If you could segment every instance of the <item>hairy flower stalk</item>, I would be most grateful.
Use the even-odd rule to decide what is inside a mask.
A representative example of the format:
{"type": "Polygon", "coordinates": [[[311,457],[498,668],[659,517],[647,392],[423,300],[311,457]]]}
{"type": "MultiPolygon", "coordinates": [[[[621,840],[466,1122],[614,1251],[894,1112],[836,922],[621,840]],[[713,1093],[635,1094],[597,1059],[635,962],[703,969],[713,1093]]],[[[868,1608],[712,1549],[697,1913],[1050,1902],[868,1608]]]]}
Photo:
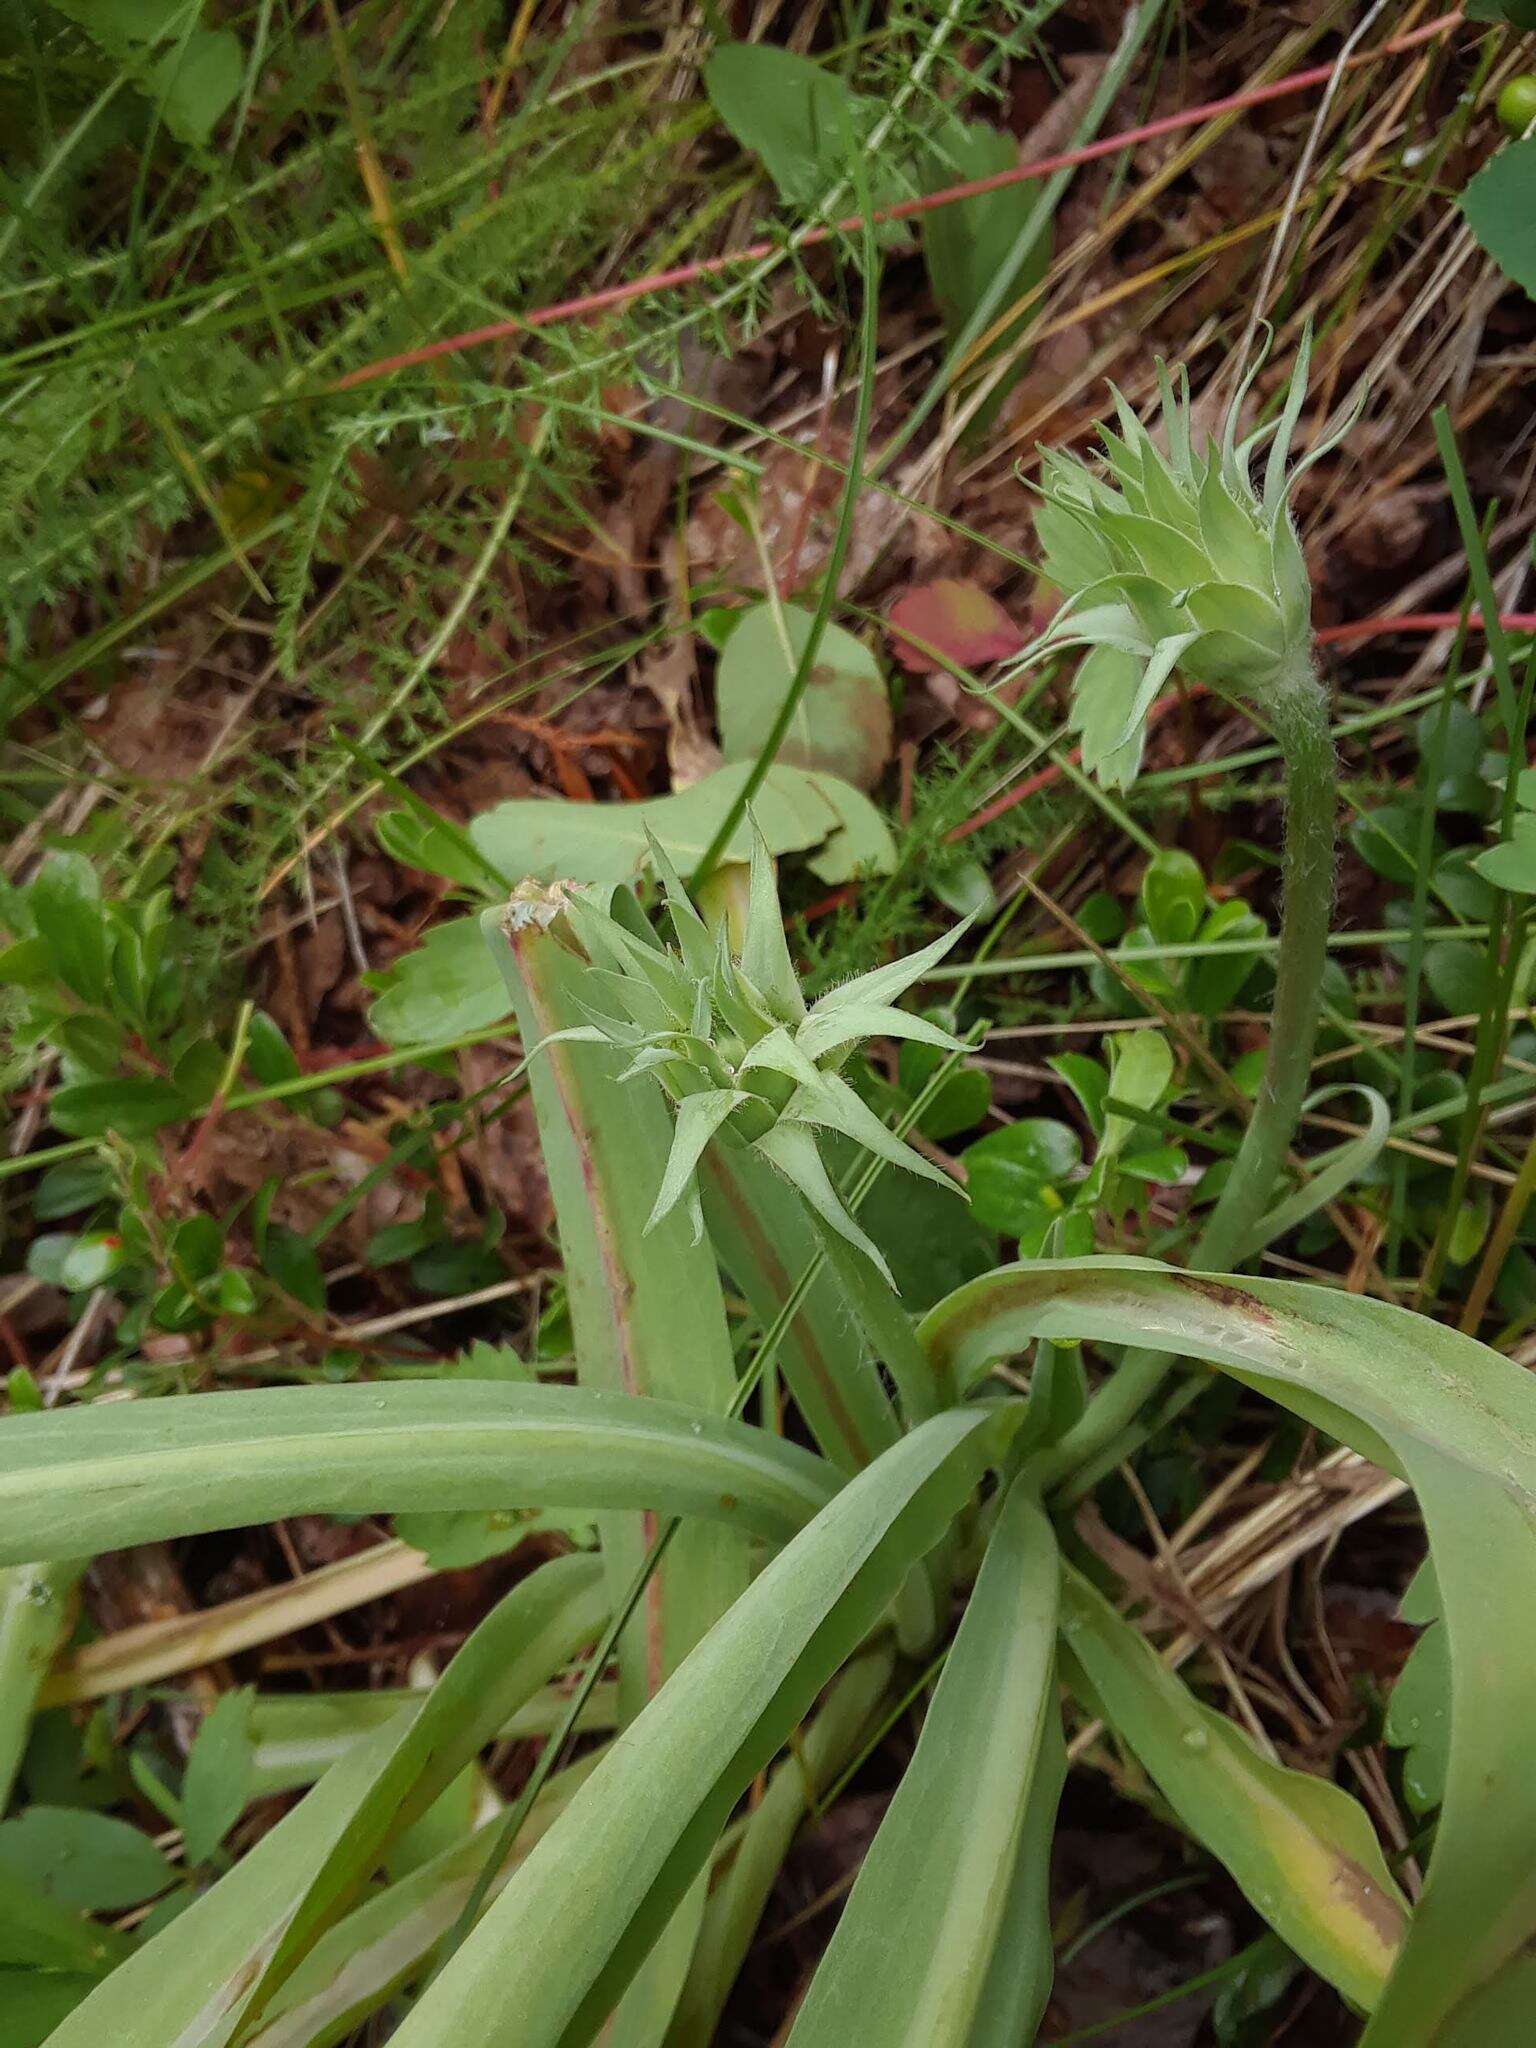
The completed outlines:
{"type": "Polygon", "coordinates": [[[621,1080],[651,1074],[677,1106],[673,1141],[647,1226],[653,1228],[683,1204],[698,1242],[704,1224],[693,1172],[711,1139],[725,1128],[775,1166],[836,1236],[863,1253],[890,1283],[884,1256],[851,1214],[820,1156],[817,1132],[840,1133],[884,1161],[957,1192],[955,1183],[895,1136],[840,1072],[859,1042],[872,1035],[903,1038],[959,1052],[963,1043],[929,1021],[895,1008],[895,1000],[950,950],[963,925],[907,959],[870,971],[806,1005],[788,950],[767,847],[759,834],[754,842],[748,907],[739,954],[732,950],[724,923],[711,934],[663,848],[652,838],[650,852],[663,885],[675,946],[664,949],[627,894],[571,888],[517,892],[507,914],[510,922],[562,913],[593,965],[594,1002],[581,1005],[591,1022],[552,1037],[605,1043],[629,1055],[621,1080]]]}
{"type": "MultiPolygon", "coordinates": [[[[1305,395],[1310,343],[1305,338],[1277,420],[1239,442],[1238,417],[1257,365],[1235,397],[1220,437],[1197,450],[1192,441],[1187,381],[1175,384],[1159,364],[1166,454],[1116,392],[1119,432],[1105,429],[1106,474],[1053,450],[1044,452],[1043,503],[1036,517],[1046,576],[1065,593],[1061,612],[1031,654],[1083,645],[1071,712],[1085,765],[1109,787],[1126,787],[1139,769],[1148,711],[1176,670],[1205,684],[1269,726],[1283,751],[1287,786],[1283,909],[1275,996],[1264,1076],[1241,1147],[1191,1256],[1196,1268],[1226,1270],[1246,1256],[1267,1210],[1303,1105],[1319,1017],[1334,866],[1335,767],[1325,694],[1314,665],[1309,577],[1289,509],[1293,483],[1347,431],[1348,420],[1292,471],[1286,466],[1305,395]],[[1254,465],[1267,442],[1261,485],[1254,484],[1254,465]]],[[[1058,1449],[1063,1471],[1113,1440],[1160,1382],[1168,1363],[1162,1355],[1133,1354],[1058,1449]]]]}

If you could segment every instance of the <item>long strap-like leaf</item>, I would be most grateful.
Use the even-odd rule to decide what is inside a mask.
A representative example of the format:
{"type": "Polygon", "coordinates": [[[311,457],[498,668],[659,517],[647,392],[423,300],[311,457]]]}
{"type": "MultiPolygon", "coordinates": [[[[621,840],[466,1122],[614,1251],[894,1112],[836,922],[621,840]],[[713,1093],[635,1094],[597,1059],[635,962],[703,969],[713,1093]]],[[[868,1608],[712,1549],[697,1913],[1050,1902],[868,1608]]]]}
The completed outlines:
{"type": "MultiPolygon", "coordinates": [[[[1060,1576],[1053,1531],[1024,1481],[1018,1480],[1001,1509],[970,1604],[942,1672],[918,1745],[864,1864],[791,2033],[791,2048],[838,2048],[855,2039],[865,2048],[967,2048],[1014,1878],[1016,1857],[1046,1724],[1056,1712],[1054,1656],[1060,1576]]],[[[1050,1983],[1048,1938],[1038,1974],[1043,1995],[1050,1983]]]]}
{"type": "Polygon", "coordinates": [[[1283,1767],[1260,1755],[1244,1732],[1199,1702],[1181,1680],[1165,1667],[1140,1631],[1123,1619],[1082,1576],[1067,1568],[1063,1602],[1069,1686],[1126,1741],[1192,1834],[1223,1862],[1258,1909],[1294,1951],[1361,2008],[1374,2008],[1404,1942],[1409,1916],[1364,1809],[1340,1787],[1325,1779],[1283,1767]]]}
{"type": "MultiPolygon", "coordinates": [[[[592,967],[575,949],[564,917],[509,916],[502,931],[495,913],[487,913],[483,929],[507,980],[525,1046],[532,1054],[530,1077],[544,1163],[555,1203],[579,1383],[595,1389],[672,1400],[724,1415],[732,1402],[736,1377],[715,1256],[707,1241],[693,1241],[684,1204],[653,1220],[673,1141],[673,1121],[654,1077],[618,1078],[625,1057],[608,1045],[551,1038],[590,1023],[584,1004],[598,1000],[592,967]]],[[[628,1719],[747,1584],[747,1549],[717,1526],[693,1524],[678,1532],[619,1641],[620,1712],[628,1719]]],[[[600,1537],[612,1600],[622,1601],[655,1533],[640,1515],[601,1517],[600,1537]]]]}
{"type": "Polygon", "coordinates": [[[606,1610],[596,1559],[569,1556],[544,1566],[512,1589],[471,1636],[419,1710],[404,1706],[393,1720],[360,1739],[323,1781],[230,1872],[112,1974],[54,2031],[51,2048],[170,2048],[218,2048],[249,2020],[376,1866],[389,1839],[432,1802],[495,1733],[504,1718],[601,1629],[606,1610]]]}
{"type": "Polygon", "coordinates": [[[396,2048],[440,2048],[448,2041],[486,2048],[572,2048],[592,2035],[706,1860],[733,1805],[882,1613],[914,1564],[938,1541],[1000,1447],[1012,1415],[954,1410],[910,1434],[841,1491],[808,1529],[772,1562],[624,1734],[400,2029],[396,2048]]]}
{"type": "Polygon", "coordinates": [[[782,1543],[817,1512],[837,1488],[838,1475],[811,1453],[748,1425],[672,1404],[574,1388],[455,1381],[258,1389],[82,1407],[0,1419],[0,1564],[56,1558],[308,1513],[358,1514],[529,1506],[643,1509],[706,1517],[782,1543]]]}
{"type": "MultiPolygon", "coordinates": [[[[1402,1471],[1419,1494],[1441,1589],[1452,1662],[1451,1750],[1446,1792],[1425,1889],[1404,1945],[1361,2048],[1429,2048],[1463,2040],[1458,2011],[1475,1997],[1488,2013],[1506,2009],[1496,1986],[1536,1937],[1536,1782],[1525,1739],[1536,1694],[1536,1383],[1511,1361],[1476,1342],[1391,1305],[1301,1284],[1184,1274],[1141,1261],[1089,1260],[1009,1268],[957,1290],[926,1321],[922,1334],[962,1383],[1039,1336],[1149,1345],[1215,1363],[1376,1460],[1402,1471]]],[[[1524,2048],[1528,2031],[1481,2035],[1488,2048],[1524,2048]]]]}

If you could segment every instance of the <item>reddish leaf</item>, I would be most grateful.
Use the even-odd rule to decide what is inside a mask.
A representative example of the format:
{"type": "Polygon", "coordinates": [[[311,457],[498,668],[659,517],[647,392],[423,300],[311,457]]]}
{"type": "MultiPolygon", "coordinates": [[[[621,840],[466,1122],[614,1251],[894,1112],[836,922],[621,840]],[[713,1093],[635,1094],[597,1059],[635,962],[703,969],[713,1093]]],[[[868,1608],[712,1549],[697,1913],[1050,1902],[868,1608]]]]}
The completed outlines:
{"type": "Polygon", "coordinates": [[[956,666],[972,670],[1019,652],[1028,640],[996,599],[973,582],[960,579],[943,579],[908,590],[889,610],[891,650],[904,667],[915,673],[930,673],[941,669],[940,653],[956,666]]]}

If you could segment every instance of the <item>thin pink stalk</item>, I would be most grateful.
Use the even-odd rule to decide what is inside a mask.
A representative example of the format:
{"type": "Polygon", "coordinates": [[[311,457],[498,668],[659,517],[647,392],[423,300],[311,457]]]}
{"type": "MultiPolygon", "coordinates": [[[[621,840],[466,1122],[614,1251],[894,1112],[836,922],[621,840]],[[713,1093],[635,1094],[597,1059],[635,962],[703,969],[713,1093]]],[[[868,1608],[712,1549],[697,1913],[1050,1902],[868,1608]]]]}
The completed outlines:
{"type": "MultiPolygon", "coordinates": [[[[513,336],[591,316],[635,300],[709,279],[737,266],[766,259],[782,249],[784,242],[766,237],[743,246],[457,334],[361,366],[337,379],[330,388],[338,393],[407,369],[513,336]]],[[[1218,99],[1181,110],[1090,143],[875,211],[870,218],[876,223],[900,221],[1117,153],[1136,145],[1329,83],[1340,67],[1327,62],[1218,99]]],[[[1460,11],[1453,11],[1345,61],[1346,70],[1411,50],[1444,35],[1462,22],[1460,11]]],[[[795,238],[795,248],[813,247],[862,228],[865,216],[854,214],[832,224],[804,231],[795,238]]]]}
{"type": "MultiPolygon", "coordinates": [[[[1329,644],[1399,633],[1432,633],[1457,630],[1463,622],[1459,612],[1425,612],[1368,618],[1317,629],[1314,636],[1320,643],[1329,644]]],[[[1504,630],[1519,633],[1536,632],[1536,613],[1501,613],[1499,622],[1504,630]]],[[[1474,631],[1487,630],[1481,613],[1473,612],[1466,619],[1467,628],[1474,631]]]]}

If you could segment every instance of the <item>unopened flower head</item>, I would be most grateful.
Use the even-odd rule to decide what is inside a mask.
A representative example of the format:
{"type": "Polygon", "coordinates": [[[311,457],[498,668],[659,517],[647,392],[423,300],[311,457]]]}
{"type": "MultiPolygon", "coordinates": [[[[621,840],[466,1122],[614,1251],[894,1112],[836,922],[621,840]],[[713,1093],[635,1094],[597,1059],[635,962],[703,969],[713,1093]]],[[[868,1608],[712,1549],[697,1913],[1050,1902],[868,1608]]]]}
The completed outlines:
{"type": "MultiPolygon", "coordinates": [[[[884,1161],[955,1191],[955,1184],[894,1135],[840,1073],[857,1043],[869,1036],[897,1037],[960,1052],[963,1043],[930,1021],[894,1007],[897,998],[935,964],[960,936],[963,924],[916,954],[848,981],[807,1007],[787,948],[768,848],[756,833],[751,863],[748,913],[739,957],[731,953],[724,924],[711,934],[662,847],[652,838],[651,855],[663,884],[675,945],[664,947],[624,890],[606,908],[602,891],[563,890],[558,905],[593,965],[593,1002],[583,1004],[591,1023],[553,1036],[611,1045],[629,1055],[622,1080],[651,1073],[678,1107],[673,1141],[647,1229],[685,1203],[697,1239],[703,1226],[693,1172],[710,1139],[725,1128],[769,1160],[830,1226],[887,1272],[881,1253],[853,1218],[822,1162],[816,1132],[841,1133],[884,1161]]],[[[548,891],[531,907],[518,891],[507,917],[526,921],[548,902],[548,891]]]]}
{"type": "MultiPolygon", "coordinates": [[[[1239,443],[1236,422],[1255,368],[1233,401],[1220,440],[1193,447],[1187,379],[1181,373],[1177,390],[1164,365],[1157,366],[1168,450],[1161,451],[1119,392],[1115,392],[1119,431],[1102,430],[1108,460],[1102,473],[1061,452],[1045,450],[1037,522],[1044,576],[1063,591],[1062,611],[1030,652],[1034,656],[1077,644],[1089,649],[1075,681],[1072,723],[1081,736],[1083,764],[1110,788],[1130,785],[1140,764],[1147,713],[1175,669],[1262,709],[1287,690],[1310,686],[1311,585],[1289,510],[1289,492],[1301,469],[1287,471],[1288,456],[1305,395],[1310,343],[1304,338],[1278,419],[1239,443]],[[1261,488],[1253,483],[1254,460],[1268,441],[1261,488]]],[[[1337,443],[1348,421],[1301,466],[1308,466],[1337,443]]]]}

